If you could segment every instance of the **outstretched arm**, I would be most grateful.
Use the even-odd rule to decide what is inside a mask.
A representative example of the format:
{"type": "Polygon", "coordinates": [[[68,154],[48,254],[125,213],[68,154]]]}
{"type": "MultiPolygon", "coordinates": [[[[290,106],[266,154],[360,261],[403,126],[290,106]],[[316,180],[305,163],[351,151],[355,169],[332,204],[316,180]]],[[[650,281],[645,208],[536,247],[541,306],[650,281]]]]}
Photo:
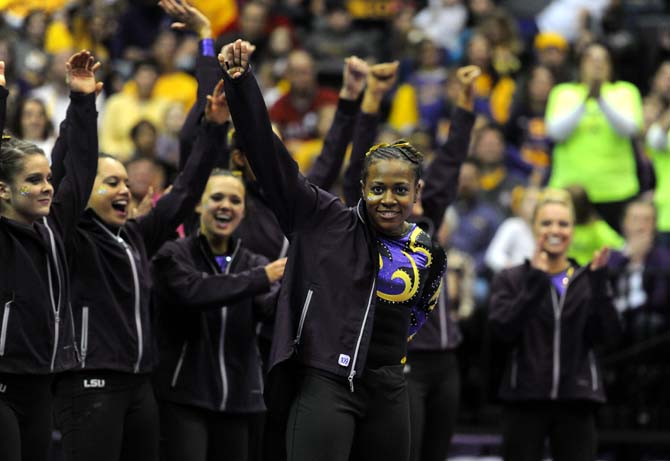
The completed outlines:
{"type": "Polygon", "coordinates": [[[458,69],[456,74],[461,88],[458,100],[458,105],[453,114],[448,138],[427,170],[425,177],[425,186],[421,195],[421,202],[425,217],[429,218],[437,229],[442,221],[446,209],[455,199],[458,187],[458,179],[462,162],[467,157],[472,129],[475,117],[473,111],[474,106],[473,87],[474,82],[481,72],[477,66],[467,66],[458,69]]]}
{"type": "Polygon", "coordinates": [[[342,87],[340,91],[338,104],[334,119],[325,139],[322,151],[307,175],[307,179],[312,183],[325,190],[331,189],[340,172],[347,148],[352,138],[358,110],[358,100],[364,88],[368,71],[368,66],[366,62],[353,56],[345,59],[342,87]]]}
{"type": "Polygon", "coordinates": [[[170,192],[162,197],[150,212],[137,220],[138,225],[143,236],[149,257],[159,249],[163,243],[171,237],[174,231],[194,209],[203,192],[215,163],[219,149],[226,143],[226,137],[229,114],[223,88],[223,81],[215,87],[214,95],[208,96],[204,119],[201,125],[193,148],[193,152],[185,166],[175,181],[170,192]]]}
{"type": "Polygon", "coordinates": [[[273,133],[265,103],[257,83],[249,67],[250,48],[248,43],[237,40],[236,42],[226,45],[219,56],[219,61],[226,70],[224,75],[226,94],[230,107],[232,117],[242,148],[271,208],[275,214],[285,235],[290,235],[300,228],[321,221],[324,213],[338,206],[336,198],[315,186],[300,174],[297,165],[282,143],[273,133]]]}
{"type": "MultiPolygon", "coordinates": [[[[0,136],[4,135],[3,134],[6,121],[6,103],[8,95],[8,90],[6,89],[5,66],[4,61],[0,61],[0,136]]],[[[0,139],[0,143],[2,142],[0,139]]]]}
{"type": "Polygon", "coordinates": [[[355,129],[352,150],[349,165],[345,171],[343,183],[343,192],[347,206],[355,206],[360,197],[360,175],[366,153],[373,145],[377,137],[379,118],[379,109],[384,96],[394,86],[397,76],[397,71],[399,63],[395,62],[378,64],[371,67],[367,79],[367,86],[363,98],[361,109],[355,129]]]}
{"type": "Polygon", "coordinates": [[[66,64],[67,82],[70,89],[70,104],[67,111],[64,137],[67,149],[62,162],[67,173],[61,181],[55,196],[48,220],[65,236],[73,235],[75,227],[81,214],[85,210],[97,171],[98,152],[97,112],[95,104],[95,97],[102,89],[102,83],[95,80],[95,73],[100,65],[88,51],[82,51],[72,56],[66,64]]]}

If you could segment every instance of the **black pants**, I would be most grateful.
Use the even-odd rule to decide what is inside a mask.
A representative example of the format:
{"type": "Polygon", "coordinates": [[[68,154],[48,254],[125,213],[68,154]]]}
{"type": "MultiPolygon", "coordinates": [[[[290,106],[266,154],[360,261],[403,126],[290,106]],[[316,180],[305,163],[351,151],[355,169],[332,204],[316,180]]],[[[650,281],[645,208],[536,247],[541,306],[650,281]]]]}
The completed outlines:
{"type": "Polygon", "coordinates": [[[52,375],[24,375],[0,374],[0,459],[4,461],[44,461],[48,460],[52,433],[52,375]]]}
{"type": "Polygon", "coordinates": [[[503,439],[503,455],[505,461],[541,461],[544,457],[545,439],[549,440],[551,454],[554,461],[591,461],[595,460],[597,439],[594,417],[595,405],[589,402],[554,402],[541,401],[509,404],[504,409],[503,439]]]}
{"type": "Polygon", "coordinates": [[[164,401],[160,401],[161,440],[161,461],[244,461],[248,460],[249,436],[249,422],[253,415],[249,414],[234,415],[216,412],[187,405],[164,401]]]}
{"type": "Polygon", "coordinates": [[[57,425],[61,430],[65,461],[157,461],[159,452],[158,446],[159,428],[158,408],[148,375],[136,375],[106,371],[67,372],[56,380],[56,393],[55,416],[57,425]]]}
{"type": "Polygon", "coordinates": [[[355,392],[351,392],[346,379],[312,369],[306,369],[300,388],[290,410],[286,434],[288,461],[331,461],[364,460],[407,461],[409,456],[409,414],[406,384],[401,365],[373,370],[365,370],[363,379],[355,381],[355,392]]]}
{"type": "Polygon", "coordinates": [[[415,461],[445,461],[457,419],[458,405],[460,393],[460,377],[457,357],[453,351],[427,352],[412,351],[408,355],[407,364],[405,368],[409,394],[411,431],[411,452],[410,460],[415,461]]]}

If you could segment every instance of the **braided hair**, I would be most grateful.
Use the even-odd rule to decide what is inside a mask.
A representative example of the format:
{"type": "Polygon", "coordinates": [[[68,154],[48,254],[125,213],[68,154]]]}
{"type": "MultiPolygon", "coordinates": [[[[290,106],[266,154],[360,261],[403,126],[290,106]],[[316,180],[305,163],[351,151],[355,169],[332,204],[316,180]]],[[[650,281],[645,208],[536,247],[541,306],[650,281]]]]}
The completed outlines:
{"type": "Polygon", "coordinates": [[[400,160],[408,163],[411,165],[415,175],[415,181],[418,183],[422,176],[423,172],[423,154],[416,149],[406,139],[400,139],[388,144],[384,143],[373,146],[365,155],[361,176],[361,180],[364,184],[368,175],[370,165],[374,162],[381,160],[400,160]]]}

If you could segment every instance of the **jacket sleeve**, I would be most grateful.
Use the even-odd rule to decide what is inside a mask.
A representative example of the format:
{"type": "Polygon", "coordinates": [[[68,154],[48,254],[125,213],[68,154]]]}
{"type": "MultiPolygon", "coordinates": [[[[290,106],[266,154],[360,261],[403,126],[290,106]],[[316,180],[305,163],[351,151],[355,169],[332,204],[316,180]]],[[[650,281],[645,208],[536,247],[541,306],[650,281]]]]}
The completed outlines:
{"type": "Polygon", "coordinates": [[[378,132],[379,118],[378,114],[373,114],[361,112],[359,114],[354,133],[352,150],[350,160],[344,174],[343,185],[343,192],[346,205],[351,207],[357,204],[361,195],[360,179],[366,153],[373,145],[377,137],[378,132]]]}
{"type": "MultiPolygon", "coordinates": [[[[198,128],[200,121],[204,114],[208,95],[212,93],[216,85],[221,78],[221,71],[216,57],[203,55],[202,50],[197,57],[196,62],[196,70],[195,72],[198,85],[196,102],[191,108],[186,118],[179,135],[180,148],[179,171],[183,170],[192,151],[198,132],[198,128]]],[[[224,168],[228,168],[226,160],[224,168]]],[[[219,161],[216,166],[220,166],[219,161]]]]}
{"type": "Polygon", "coordinates": [[[162,197],[148,214],[138,219],[137,223],[144,240],[149,258],[160,248],[163,243],[172,237],[175,230],[194,209],[203,192],[216,160],[218,150],[225,142],[227,124],[221,125],[204,121],[199,129],[199,133],[193,148],[193,152],[183,170],[177,177],[170,192],[162,197]]]}
{"type": "MultiPolygon", "coordinates": [[[[269,285],[269,291],[267,292],[256,295],[253,302],[255,319],[262,321],[268,321],[273,319],[276,309],[279,293],[281,286],[281,282],[277,281],[269,285]]],[[[265,257],[261,255],[254,255],[253,259],[252,266],[266,266],[270,261],[265,257]]]]}
{"type": "Polygon", "coordinates": [[[284,235],[291,235],[299,229],[315,225],[323,220],[325,214],[336,210],[341,206],[336,198],[310,183],[299,171],[298,166],[282,143],[273,133],[265,103],[252,71],[248,70],[240,78],[233,79],[224,73],[226,95],[237,135],[251,167],[270,207],[274,211],[284,235]]]}
{"type": "Polygon", "coordinates": [[[494,334],[503,341],[514,342],[520,335],[531,311],[542,302],[542,298],[550,288],[550,280],[543,272],[534,268],[529,268],[526,274],[515,283],[511,278],[509,270],[504,270],[495,276],[492,286],[489,319],[494,334]]]}
{"type": "Polygon", "coordinates": [[[602,345],[607,348],[616,346],[622,338],[622,326],[616,309],[613,303],[613,296],[611,286],[608,279],[607,268],[602,268],[595,271],[588,270],[588,277],[591,289],[591,313],[588,318],[585,332],[587,340],[594,345],[602,345]]]}
{"type": "Polygon", "coordinates": [[[96,93],[86,94],[72,92],[70,96],[70,104],[67,110],[65,128],[64,141],[67,152],[63,155],[64,159],[62,163],[67,173],[61,180],[54,198],[49,217],[49,222],[55,226],[63,237],[74,235],[74,229],[82,213],[86,208],[95,179],[98,161],[98,146],[97,113],[95,103],[96,93]]]}
{"type": "Polygon", "coordinates": [[[441,223],[446,209],[456,198],[458,187],[458,179],[462,163],[467,156],[469,148],[471,133],[475,118],[472,112],[457,107],[452,116],[450,129],[447,141],[440,149],[427,170],[424,181],[425,185],[421,195],[421,202],[424,212],[424,216],[432,221],[435,229],[438,229],[441,223]]]}
{"type": "Polygon", "coordinates": [[[358,102],[340,98],[332,124],[324,140],[324,145],[320,155],[317,158],[313,166],[307,175],[308,181],[325,190],[330,190],[336,181],[341,169],[343,163],[346,150],[352,138],[358,109],[358,102]]]}
{"type": "Polygon", "coordinates": [[[437,245],[434,245],[431,252],[433,260],[423,293],[418,304],[412,308],[410,315],[410,325],[408,335],[410,341],[426,321],[428,316],[433,310],[437,304],[439,296],[442,291],[441,288],[447,266],[446,256],[443,249],[437,245]]]}
{"type": "Polygon", "coordinates": [[[65,162],[65,158],[67,154],[68,147],[66,134],[67,132],[67,119],[61,122],[58,136],[52,149],[51,156],[51,161],[52,183],[55,191],[57,191],[59,186],[66,174],[65,162]]]}
{"type": "Polygon", "coordinates": [[[181,306],[187,310],[204,310],[220,308],[227,303],[231,304],[247,297],[255,296],[268,291],[271,287],[263,266],[256,267],[242,272],[231,274],[212,274],[201,272],[195,267],[190,259],[179,251],[175,251],[172,244],[168,244],[161,249],[152,262],[152,270],[156,288],[164,293],[170,299],[172,304],[181,306]]]}

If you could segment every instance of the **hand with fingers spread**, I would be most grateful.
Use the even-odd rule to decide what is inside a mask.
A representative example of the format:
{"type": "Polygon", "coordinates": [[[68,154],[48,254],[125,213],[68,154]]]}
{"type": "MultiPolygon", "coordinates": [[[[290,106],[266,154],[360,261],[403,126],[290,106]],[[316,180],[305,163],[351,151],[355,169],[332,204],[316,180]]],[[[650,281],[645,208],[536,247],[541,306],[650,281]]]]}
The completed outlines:
{"type": "Polygon", "coordinates": [[[224,85],[224,81],[220,80],[214,89],[213,94],[207,96],[207,103],[205,109],[205,119],[208,121],[219,124],[223,124],[230,119],[230,112],[225,94],[224,85]]]}
{"type": "Polygon", "coordinates": [[[363,90],[364,90],[369,70],[368,64],[363,60],[355,56],[352,56],[345,59],[345,62],[343,72],[343,81],[339,96],[344,99],[353,100],[357,100],[363,90]]]}
{"type": "Polygon", "coordinates": [[[367,85],[361,107],[362,111],[368,113],[375,113],[379,111],[379,107],[385,94],[392,89],[396,81],[399,64],[398,60],[393,62],[376,64],[370,67],[367,79],[367,85]]]}
{"type": "Polygon", "coordinates": [[[199,35],[200,39],[212,38],[212,30],[210,20],[199,10],[193,6],[186,0],[161,0],[157,3],[166,13],[177,20],[170,25],[172,29],[183,31],[184,30],[190,30],[195,32],[199,35]]]}
{"type": "Polygon", "coordinates": [[[69,58],[66,64],[66,81],[71,91],[87,94],[94,93],[99,94],[102,90],[103,86],[103,82],[97,82],[95,76],[95,72],[100,68],[101,64],[95,60],[89,51],[84,50],[75,54],[69,58]]]}
{"type": "Polygon", "coordinates": [[[591,271],[596,271],[602,268],[606,267],[609,260],[610,254],[610,250],[608,247],[604,247],[594,252],[594,255],[589,267],[591,271]]]}
{"type": "Polygon", "coordinates": [[[2,87],[6,87],[5,67],[5,63],[4,61],[0,61],[0,86],[2,87]]]}
{"type": "Polygon", "coordinates": [[[542,235],[539,239],[533,256],[531,260],[531,266],[534,268],[544,272],[549,272],[549,257],[548,253],[544,249],[544,245],[547,238],[546,235],[542,235]]]}
{"type": "Polygon", "coordinates": [[[476,80],[481,74],[481,69],[477,66],[473,65],[469,65],[457,69],[456,74],[457,79],[460,85],[460,91],[458,99],[458,106],[471,112],[474,108],[474,84],[476,80]]]}
{"type": "Polygon", "coordinates": [[[223,46],[221,52],[218,56],[219,63],[231,78],[240,78],[248,69],[251,56],[256,47],[249,42],[239,39],[234,42],[223,46]]]}
{"type": "Polygon", "coordinates": [[[282,279],[284,274],[287,258],[282,258],[272,262],[265,266],[265,271],[268,278],[271,283],[273,283],[282,279]]]}

